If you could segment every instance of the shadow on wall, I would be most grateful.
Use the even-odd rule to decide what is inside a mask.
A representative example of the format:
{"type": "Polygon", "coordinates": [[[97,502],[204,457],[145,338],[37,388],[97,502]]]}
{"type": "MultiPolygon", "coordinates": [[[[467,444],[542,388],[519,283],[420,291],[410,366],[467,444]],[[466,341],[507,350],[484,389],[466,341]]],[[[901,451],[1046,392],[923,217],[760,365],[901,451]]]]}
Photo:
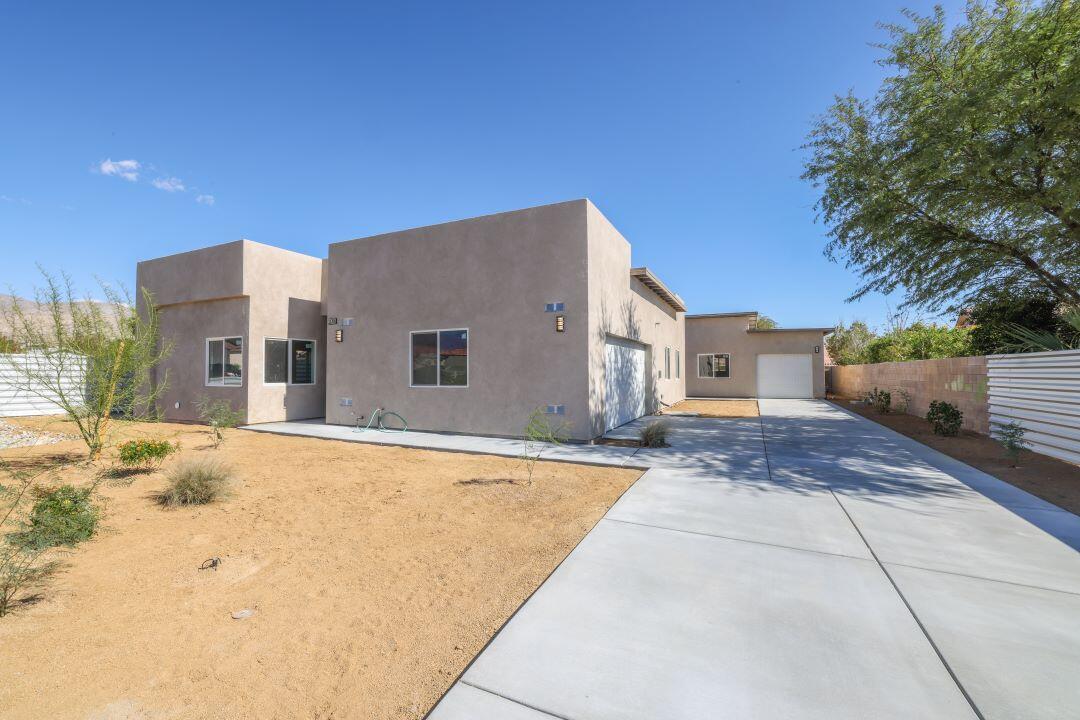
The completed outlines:
{"type": "Polygon", "coordinates": [[[606,431],[609,412],[617,412],[622,404],[636,402],[636,398],[643,393],[645,401],[644,414],[652,414],[659,406],[658,390],[654,380],[652,350],[651,346],[645,346],[645,365],[643,377],[632,354],[628,352],[609,354],[606,349],[609,336],[641,343],[642,329],[636,305],[630,298],[620,304],[614,312],[602,298],[596,340],[592,345],[591,367],[602,369],[602,380],[590,384],[589,406],[595,410],[596,421],[592,429],[593,435],[601,435],[606,431]]]}

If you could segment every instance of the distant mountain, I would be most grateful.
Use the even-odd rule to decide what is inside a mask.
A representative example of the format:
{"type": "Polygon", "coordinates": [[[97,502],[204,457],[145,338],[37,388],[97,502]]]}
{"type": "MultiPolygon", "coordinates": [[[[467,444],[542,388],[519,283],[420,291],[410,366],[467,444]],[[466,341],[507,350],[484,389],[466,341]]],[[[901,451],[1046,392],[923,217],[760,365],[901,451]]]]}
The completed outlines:
{"type": "MultiPolygon", "coordinates": [[[[16,297],[24,314],[40,327],[44,324],[51,323],[51,313],[49,308],[40,305],[32,299],[5,294],[0,294],[0,334],[11,335],[11,329],[9,325],[10,312],[12,304],[16,297]]],[[[100,307],[106,318],[110,318],[115,321],[117,316],[116,308],[111,303],[93,300],[86,300],[75,303],[80,307],[85,307],[92,303],[100,307]]],[[[65,322],[70,323],[70,314],[65,302],[64,309],[65,322]]]]}

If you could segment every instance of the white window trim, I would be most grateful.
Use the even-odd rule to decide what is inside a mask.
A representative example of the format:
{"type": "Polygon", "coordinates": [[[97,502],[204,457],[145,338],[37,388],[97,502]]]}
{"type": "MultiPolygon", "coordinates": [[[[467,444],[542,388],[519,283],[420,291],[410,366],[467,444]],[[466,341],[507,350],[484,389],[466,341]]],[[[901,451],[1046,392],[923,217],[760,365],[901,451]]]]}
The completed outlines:
{"type": "Polygon", "coordinates": [[[669,380],[671,379],[671,349],[669,346],[665,346],[664,359],[664,379],[669,380]]]}
{"type": "Polygon", "coordinates": [[[676,348],[675,353],[675,379],[681,379],[681,357],[680,350],[676,348]]]}
{"type": "MultiPolygon", "coordinates": [[[[731,357],[730,353],[724,353],[717,352],[713,353],[699,353],[696,357],[696,370],[698,379],[727,380],[731,378],[731,357]],[[701,370],[700,357],[714,357],[716,356],[723,356],[727,357],[727,376],[722,376],[712,375],[706,376],[701,374],[701,370]]],[[[715,374],[716,369],[714,364],[713,369],[715,374]]]]}
{"type": "Polygon", "coordinates": [[[471,382],[471,350],[466,355],[466,377],[467,381],[465,385],[441,385],[441,364],[438,359],[441,352],[441,341],[439,333],[446,332],[464,331],[468,336],[468,342],[471,346],[471,330],[465,327],[448,328],[410,331],[407,352],[407,367],[409,387],[420,389],[467,389],[471,382]],[[436,333],[436,383],[431,385],[413,385],[413,358],[412,353],[413,335],[425,333],[436,333]]]}
{"type": "MultiPolygon", "coordinates": [[[[209,376],[209,343],[216,341],[222,341],[235,338],[241,339],[241,348],[242,358],[246,357],[248,350],[245,336],[239,334],[205,338],[204,347],[204,387],[219,387],[236,388],[243,387],[246,373],[243,367],[243,360],[241,366],[241,383],[224,383],[224,376],[221,382],[211,382],[209,376]]],[[[224,347],[223,349],[223,367],[224,365],[224,347]]]]}
{"type": "Polygon", "coordinates": [[[315,385],[318,381],[317,374],[318,367],[317,362],[317,340],[309,338],[287,338],[272,336],[264,336],[263,357],[263,385],[267,387],[277,387],[288,386],[303,387],[315,385]],[[266,352],[266,340],[286,341],[287,345],[287,357],[286,382],[269,383],[265,381],[267,357],[266,352]],[[311,342],[313,349],[313,364],[312,373],[313,381],[309,383],[295,383],[291,382],[293,360],[292,341],[311,342]]]}

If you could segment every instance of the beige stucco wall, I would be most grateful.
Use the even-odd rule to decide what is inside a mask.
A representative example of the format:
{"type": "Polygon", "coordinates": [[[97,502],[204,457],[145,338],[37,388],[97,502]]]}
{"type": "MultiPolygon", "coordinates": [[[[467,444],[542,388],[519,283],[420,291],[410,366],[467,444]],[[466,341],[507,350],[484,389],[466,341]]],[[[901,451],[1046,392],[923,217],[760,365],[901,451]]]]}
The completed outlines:
{"type": "Polygon", "coordinates": [[[716,317],[692,316],[686,319],[686,356],[685,360],[686,394],[690,397],[755,397],[757,393],[757,355],[762,354],[811,354],[813,369],[813,392],[815,397],[825,397],[824,336],[820,330],[748,331],[748,325],[753,318],[752,314],[716,317]],[[697,378],[697,355],[703,353],[728,353],[730,357],[730,378],[697,378]]]}
{"type": "Polygon", "coordinates": [[[173,344],[172,353],[157,370],[157,379],[167,378],[167,387],[159,403],[167,419],[187,421],[199,419],[194,405],[201,396],[230,401],[234,408],[245,410],[247,423],[323,416],[325,327],[321,312],[322,260],[244,240],[138,263],[137,284],[150,290],[160,313],[161,337],[173,344]],[[263,383],[263,337],[316,339],[317,384],[309,386],[268,386],[263,383]],[[238,335],[244,339],[242,386],[206,386],[206,338],[238,335]]]}
{"type": "Polygon", "coordinates": [[[901,388],[907,391],[911,397],[907,410],[909,414],[925,417],[931,400],[943,400],[954,404],[964,413],[963,424],[964,428],[985,434],[989,433],[989,415],[987,385],[987,359],[982,356],[843,366],[834,366],[831,370],[832,393],[850,399],[860,398],[875,387],[893,393],[893,401],[897,406],[901,401],[895,389],[901,388]]]}
{"type": "Polygon", "coordinates": [[[659,403],[673,404],[685,398],[685,378],[681,372],[676,372],[675,352],[684,357],[684,313],[675,311],[640,281],[630,276],[631,248],[629,243],[591,202],[586,201],[588,240],[588,333],[589,343],[588,366],[590,421],[590,435],[602,435],[604,428],[605,386],[605,345],[609,334],[646,345],[646,408],[649,412],[657,410],[659,403]],[[665,347],[671,347],[671,378],[663,377],[665,347]]]}
{"type": "Polygon", "coordinates": [[[586,360],[588,346],[585,201],[574,201],[332,244],[329,253],[327,316],[356,319],[352,327],[342,327],[343,343],[328,343],[327,422],[345,424],[353,422],[352,411],[365,416],[378,406],[402,414],[413,429],[520,436],[533,409],[550,404],[563,404],[572,437],[589,437],[586,360]],[[469,387],[410,387],[410,331],[468,328],[469,332],[469,387]],[[545,312],[545,303],[565,302],[566,332],[556,333],[553,314],[545,312]],[[341,398],[351,398],[353,408],[341,407],[341,398]]]}
{"type": "Polygon", "coordinates": [[[326,326],[322,312],[322,285],[323,263],[321,259],[265,245],[250,242],[245,245],[244,279],[245,293],[251,298],[249,331],[251,338],[247,354],[253,372],[248,378],[248,423],[323,417],[325,402],[325,384],[326,326]],[[316,340],[316,383],[311,385],[264,385],[264,339],[270,337],[316,340]]]}

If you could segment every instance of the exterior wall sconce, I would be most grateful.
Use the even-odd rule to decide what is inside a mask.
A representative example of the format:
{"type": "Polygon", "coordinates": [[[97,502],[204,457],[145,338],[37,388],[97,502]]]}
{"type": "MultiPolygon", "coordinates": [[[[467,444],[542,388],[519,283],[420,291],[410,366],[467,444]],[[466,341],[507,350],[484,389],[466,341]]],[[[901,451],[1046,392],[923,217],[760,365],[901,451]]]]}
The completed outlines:
{"type": "Polygon", "coordinates": [[[334,332],[334,336],[335,342],[339,343],[343,342],[343,329],[336,329],[334,332]]]}
{"type": "Polygon", "coordinates": [[[565,315],[556,315],[555,320],[555,328],[556,332],[565,332],[565,315]]]}

